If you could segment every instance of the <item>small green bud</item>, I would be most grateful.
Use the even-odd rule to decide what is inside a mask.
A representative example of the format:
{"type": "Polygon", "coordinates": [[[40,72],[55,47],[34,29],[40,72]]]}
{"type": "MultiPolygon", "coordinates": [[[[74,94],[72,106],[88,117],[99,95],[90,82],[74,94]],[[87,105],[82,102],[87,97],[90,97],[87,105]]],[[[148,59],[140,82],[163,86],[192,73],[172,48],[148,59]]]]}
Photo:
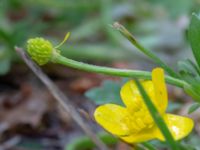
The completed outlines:
{"type": "Polygon", "coordinates": [[[28,53],[34,61],[36,61],[39,65],[43,65],[47,63],[51,60],[53,53],[54,49],[52,45],[49,41],[42,38],[32,38],[27,41],[27,49],[28,53]]]}

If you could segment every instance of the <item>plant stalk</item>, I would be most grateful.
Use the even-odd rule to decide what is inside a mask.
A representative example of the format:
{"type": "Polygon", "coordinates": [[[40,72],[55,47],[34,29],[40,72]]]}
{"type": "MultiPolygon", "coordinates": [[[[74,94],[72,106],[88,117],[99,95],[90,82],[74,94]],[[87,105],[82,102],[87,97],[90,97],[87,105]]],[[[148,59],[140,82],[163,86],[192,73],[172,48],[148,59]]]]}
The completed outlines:
{"type": "Polygon", "coordinates": [[[136,78],[135,82],[137,86],[139,91],[143,98],[143,100],[145,103],[148,109],[151,114],[152,117],[162,133],[165,138],[166,142],[170,145],[172,150],[180,150],[178,143],[174,140],[174,139],[165,122],[162,117],[159,113],[157,109],[146,92],[145,91],[145,90],[139,81],[136,78]]]}
{"type": "Polygon", "coordinates": [[[120,31],[121,34],[127,39],[137,48],[146,55],[154,61],[164,69],[165,69],[167,73],[171,76],[176,77],[174,78],[179,78],[179,75],[166,64],[157,56],[151,51],[148,49],[147,49],[141,45],[131,33],[122,25],[117,22],[116,21],[113,25],[113,29],[114,28],[120,31]]]}
{"type": "MultiPolygon", "coordinates": [[[[107,75],[111,75],[115,76],[124,77],[144,79],[150,80],[151,78],[151,73],[146,71],[142,71],[125,69],[119,69],[108,67],[98,66],[85,63],[76,61],[62,56],[63,55],[58,54],[54,55],[54,56],[52,61],[55,63],[61,64],[72,68],[89,72],[99,73],[107,75]]],[[[188,84],[184,81],[170,76],[165,76],[166,82],[168,83],[176,86],[182,88],[188,84]]]]}

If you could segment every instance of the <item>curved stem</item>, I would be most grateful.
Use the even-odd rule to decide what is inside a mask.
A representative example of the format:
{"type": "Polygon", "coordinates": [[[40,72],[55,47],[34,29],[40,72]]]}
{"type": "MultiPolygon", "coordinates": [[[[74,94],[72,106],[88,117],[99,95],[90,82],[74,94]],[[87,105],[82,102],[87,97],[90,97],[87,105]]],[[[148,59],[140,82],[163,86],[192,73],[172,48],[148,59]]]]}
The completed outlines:
{"type": "MultiPolygon", "coordinates": [[[[151,74],[150,72],[134,70],[123,69],[119,69],[108,67],[98,66],[85,63],[76,61],[62,56],[63,55],[58,54],[56,55],[54,55],[53,62],[56,63],[60,64],[73,68],[89,72],[101,73],[103,74],[116,76],[125,77],[144,79],[151,79],[151,74]]],[[[183,88],[183,87],[188,84],[185,81],[178,79],[175,78],[170,76],[165,76],[166,82],[173,85],[183,88]]]]}

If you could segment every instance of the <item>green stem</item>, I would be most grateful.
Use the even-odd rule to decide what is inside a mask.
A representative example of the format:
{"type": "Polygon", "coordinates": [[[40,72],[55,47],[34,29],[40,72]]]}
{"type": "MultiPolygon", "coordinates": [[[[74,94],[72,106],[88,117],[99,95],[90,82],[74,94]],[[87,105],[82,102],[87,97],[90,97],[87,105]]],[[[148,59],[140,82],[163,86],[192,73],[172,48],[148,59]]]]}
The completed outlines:
{"type": "MultiPolygon", "coordinates": [[[[150,72],[134,70],[123,69],[119,69],[108,67],[99,66],[87,64],[85,63],[76,61],[62,56],[63,55],[58,54],[54,55],[54,56],[52,61],[55,63],[61,64],[69,67],[85,71],[90,72],[100,73],[108,75],[118,76],[123,77],[128,77],[133,78],[133,77],[142,79],[146,79],[150,80],[151,78],[151,74],[150,72]]],[[[170,84],[175,85],[175,86],[183,88],[183,87],[188,84],[185,81],[168,76],[165,76],[166,82],[170,84]]]]}
{"type": "Polygon", "coordinates": [[[122,35],[129,40],[132,44],[146,55],[149,57],[163,68],[168,72],[166,73],[170,73],[168,74],[174,77],[179,78],[179,74],[178,76],[177,73],[174,71],[158,57],[152,52],[141,45],[135,38],[125,27],[120,24],[116,22],[117,23],[114,23],[113,27],[118,30],[119,30],[122,35]]]}
{"type": "Polygon", "coordinates": [[[169,145],[170,145],[172,150],[180,150],[178,143],[177,144],[173,137],[167,126],[164,121],[162,117],[159,113],[157,109],[154,105],[153,103],[145,91],[143,87],[140,82],[136,79],[135,82],[139,90],[141,95],[142,95],[144,101],[155,122],[159,128],[165,138],[165,139],[169,145]]]}
{"type": "Polygon", "coordinates": [[[151,144],[147,142],[140,143],[143,145],[143,146],[149,150],[156,150],[156,148],[151,144]]]}
{"type": "MultiPolygon", "coordinates": [[[[70,143],[66,146],[65,150],[87,150],[95,148],[95,145],[90,138],[86,136],[82,136],[82,137],[77,138],[70,143]]],[[[118,141],[118,139],[107,133],[101,132],[103,133],[98,133],[97,135],[106,145],[110,146],[115,145],[118,141]]]]}

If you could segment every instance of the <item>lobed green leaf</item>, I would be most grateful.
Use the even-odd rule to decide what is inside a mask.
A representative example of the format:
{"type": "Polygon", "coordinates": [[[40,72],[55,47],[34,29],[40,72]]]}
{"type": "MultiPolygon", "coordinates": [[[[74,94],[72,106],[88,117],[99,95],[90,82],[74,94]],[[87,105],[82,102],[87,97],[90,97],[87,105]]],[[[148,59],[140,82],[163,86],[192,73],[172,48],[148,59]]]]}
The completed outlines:
{"type": "Polygon", "coordinates": [[[188,37],[192,50],[194,56],[199,67],[200,67],[200,16],[194,13],[192,16],[188,31],[188,37]]]}

